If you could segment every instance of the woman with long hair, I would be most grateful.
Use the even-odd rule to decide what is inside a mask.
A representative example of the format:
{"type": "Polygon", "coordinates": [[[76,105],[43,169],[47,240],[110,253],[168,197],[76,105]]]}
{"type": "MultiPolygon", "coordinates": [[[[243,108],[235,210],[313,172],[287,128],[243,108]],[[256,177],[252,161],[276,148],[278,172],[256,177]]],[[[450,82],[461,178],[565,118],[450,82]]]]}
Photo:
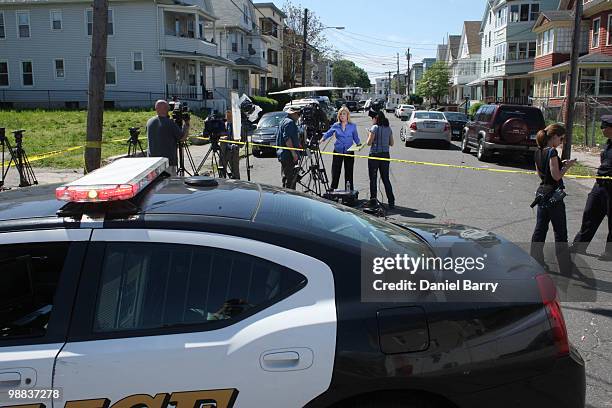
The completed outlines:
{"type": "Polygon", "coordinates": [[[565,128],[557,124],[553,124],[538,132],[536,138],[538,149],[535,153],[535,162],[537,171],[541,181],[536,194],[539,198],[538,202],[536,226],[532,238],[532,255],[543,264],[543,247],[550,224],[552,224],[555,237],[557,255],[561,270],[569,265],[569,252],[567,246],[568,239],[565,203],[559,193],[565,188],[563,178],[567,171],[575,164],[575,160],[561,161],[557,149],[563,142],[565,135],[565,128]]]}
{"type": "Polygon", "coordinates": [[[347,150],[354,144],[360,144],[360,140],[358,134],[357,127],[354,123],[350,122],[350,111],[346,106],[342,106],[337,113],[337,117],[338,121],[332,125],[330,129],[323,134],[322,141],[326,140],[335,134],[336,140],[334,146],[334,153],[338,153],[343,155],[334,155],[332,163],[332,178],[331,189],[335,191],[338,187],[342,165],[344,164],[345,182],[349,189],[354,190],[353,176],[354,162],[354,157],[342,156],[347,155],[354,156],[353,152],[347,150]]]}
{"type": "Polygon", "coordinates": [[[393,135],[387,118],[381,110],[372,118],[373,125],[368,134],[367,145],[371,146],[369,156],[375,159],[368,159],[368,166],[370,185],[370,200],[369,205],[374,206],[377,202],[377,175],[379,170],[384,185],[390,210],[395,208],[395,199],[389,176],[390,166],[390,162],[386,160],[379,160],[375,158],[390,159],[389,148],[394,145],[393,135]]]}

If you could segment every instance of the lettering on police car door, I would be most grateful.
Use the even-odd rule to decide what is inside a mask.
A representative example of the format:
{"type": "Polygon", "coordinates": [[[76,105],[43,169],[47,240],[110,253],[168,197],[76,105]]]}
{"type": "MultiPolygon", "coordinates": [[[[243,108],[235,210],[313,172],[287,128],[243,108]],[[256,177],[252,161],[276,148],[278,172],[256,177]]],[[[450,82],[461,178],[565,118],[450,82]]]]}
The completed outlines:
{"type": "MultiPolygon", "coordinates": [[[[238,394],[238,389],[221,389],[219,390],[205,390],[197,391],[175,392],[171,394],[165,393],[156,394],[154,397],[146,394],[137,394],[126,397],[118,401],[111,405],[111,401],[107,398],[66,401],[64,408],[168,408],[170,405],[176,408],[233,408],[238,394]]],[[[46,404],[42,403],[7,406],[4,408],[47,408],[46,404]]]]}

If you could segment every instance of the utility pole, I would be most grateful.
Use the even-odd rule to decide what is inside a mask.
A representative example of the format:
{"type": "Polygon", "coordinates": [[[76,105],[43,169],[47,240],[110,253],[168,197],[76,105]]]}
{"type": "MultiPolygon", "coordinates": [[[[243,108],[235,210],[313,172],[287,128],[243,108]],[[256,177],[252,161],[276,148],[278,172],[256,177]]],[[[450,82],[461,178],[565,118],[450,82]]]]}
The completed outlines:
{"type": "Polygon", "coordinates": [[[397,53],[397,73],[396,88],[396,92],[399,96],[400,92],[400,68],[399,57],[399,53],[397,53]]]}
{"type": "Polygon", "coordinates": [[[88,105],[86,136],[86,143],[84,152],[85,170],[86,174],[100,167],[101,161],[101,148],[103,125],[104,103],[106,68],[107,31],[108,17],[108,0],[93,0],[93,18],[91,54],[89,74],[89,82],[88,105]]]}
{"type": "Polygon", "coordinates": [[[406,52],[407,64],[406,90],[406,94],[409,98],[410,94],[410,49],[408,48],[406,52]]]}
{"type": "Polygon", "coordinates": [[[391,90],[391,75],[392,71],[388,71],[388,83],[386,89],[387,87],[387,101],[388,101],[391,90]]]}
{"type": "Polygon", "coordinates": [[[570,60],[570,71],[568,76],[569,84],[569,92],[566,121],[565,125],[566,129],[566,136],[562,154],[562,160],[569,160],[571,157],[571,151],[573,139],[573,131],[575,107],[576,96],[579,86],[578,60],[580,49],[580,35],[583,6],[582,1],[575,1],[574,20],[572,44],[572,50],[570,60]]]}
{"type": "Polygon", "coordinates": [[[302,62],[302,67],[301,71],[302,79],[302,86],[306,86],[306,66],[307,44],[307,37],[308,15],[308,10],[307,7],[304,11],[303,32],[303,39],[302,62]]]}

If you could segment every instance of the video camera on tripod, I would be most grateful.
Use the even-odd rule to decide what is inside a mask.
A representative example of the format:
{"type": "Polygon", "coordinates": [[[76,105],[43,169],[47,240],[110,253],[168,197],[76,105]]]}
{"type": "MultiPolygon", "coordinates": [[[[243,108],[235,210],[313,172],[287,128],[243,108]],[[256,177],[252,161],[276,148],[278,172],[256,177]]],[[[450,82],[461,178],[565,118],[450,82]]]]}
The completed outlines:
{"type": "Polygon", "coordinates": [[[171,112],[172,120],[180,127],[178,128],[182,128],[184,122],[190,122],[190,113],[189,108],[186,102],[174,101],[168,102],[171,112]]]}
{"type": "Polygon", "coordinates": [[[22,129],[11,132],[14,134],[15,142],[15,148],[11,145],[10,141],[6,135],[5,128],[0,128],[0,149],[1,153],[0,166],[0,190],[3,190],[7,174],[11,166],[14,164],[19,174],[19,187],[26,187],[38,184],[37,180],[26,152],[23,147],[23,133],[26,131],[22,129]],[[5,168],[5,147],[10,158],[5,168]]]}
{"type": "Polygon", "coordinates": [[[326,122],[326,117],[318,102],[314,101],[311,103],[301,106],[301,113],[300,124],[303,130],[303,138],[302,143],[304,147],[311,148],[316,148],[321,140],[324,130],[326,122]]]}

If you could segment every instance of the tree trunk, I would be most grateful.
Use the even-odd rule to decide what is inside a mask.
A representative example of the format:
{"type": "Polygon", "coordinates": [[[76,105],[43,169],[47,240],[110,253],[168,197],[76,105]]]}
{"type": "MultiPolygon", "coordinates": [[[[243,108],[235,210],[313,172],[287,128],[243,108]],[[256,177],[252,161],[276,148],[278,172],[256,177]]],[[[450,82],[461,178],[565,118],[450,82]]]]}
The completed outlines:
{"type": "Polygon", "coordinates": [[[103,124],[105,84],[108,12],[108,0],[93,0],[93,21],[91,55],[89,74],[89,82],[88,105],[87,123],[86,144],[84,153],[85,165],[85,173],[88,173],[100,167],[101,161],[101,148],[103,124]]]}

